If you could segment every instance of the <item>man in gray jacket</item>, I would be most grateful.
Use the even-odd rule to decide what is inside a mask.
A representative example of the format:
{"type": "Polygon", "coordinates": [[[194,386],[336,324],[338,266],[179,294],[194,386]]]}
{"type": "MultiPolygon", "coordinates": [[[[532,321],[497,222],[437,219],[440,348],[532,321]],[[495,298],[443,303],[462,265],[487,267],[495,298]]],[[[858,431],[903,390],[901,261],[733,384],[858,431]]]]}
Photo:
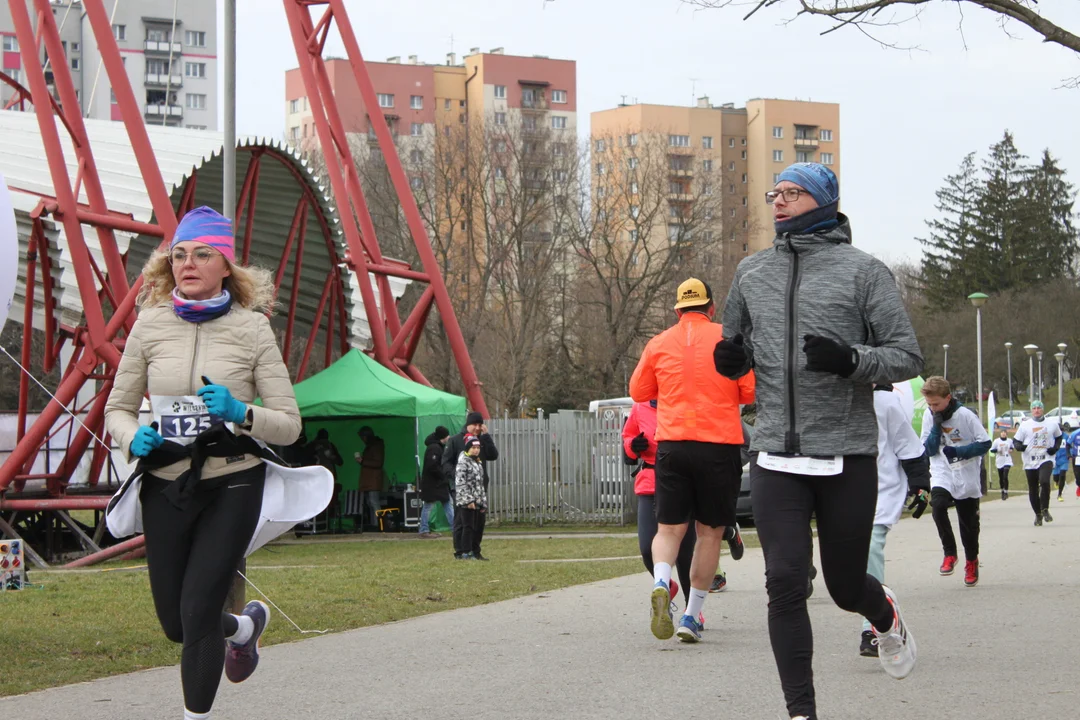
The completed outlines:
{"type": "Polygon", "coordinates": [[[790,717],[808,720],[817,718],[812,673],[813,637],[805,604],[811,553],[810,518],[816,514],[822,571],[833,600],[844,610],[860,613],[871,622],[878,640],[881,665],[892,677],[905,678],[915,666],[915,642],[904,623],[895,594],[866,572],[877,494],[877,429],[872,384],[906,380],[920,374],[924,361],[893,277],[885,264],[852,246],[849,220],[839,212],[838,178],[824,165],[801,162],[786,169],[765,199],[772,206],[776,231],[775,245],[740,262],[723,311],[724,338],[713,351],[717,371],[734,379],[754,369],[757,382],[757,422],[751,445],[752,498],[756,523],[765,557],[771,640],[790,717]]]}

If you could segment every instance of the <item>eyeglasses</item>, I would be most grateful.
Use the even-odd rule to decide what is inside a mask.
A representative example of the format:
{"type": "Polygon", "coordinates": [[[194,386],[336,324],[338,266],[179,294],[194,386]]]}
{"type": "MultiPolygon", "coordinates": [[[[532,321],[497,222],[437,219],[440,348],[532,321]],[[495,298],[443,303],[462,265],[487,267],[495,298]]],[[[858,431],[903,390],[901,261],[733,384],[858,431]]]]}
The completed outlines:
{"type": "Polygon", "coordinates": [[[774,190],[765,193],[766,204],[774,204],[776,198],[782,196],[785,202],[790,203],[796,202],[803,193],[809,194],[808,191],[800,188],[789,188],[782,190],[774,190]]]}
{"type": "Polygon", "coordinates": [[[171,265],[178,266],[184,265],[190,256],[196,266],[206,266],[212,258],[221,253],[205,248],[197,248],[190,254],[181,249],[176,249],[171,252],[169,256],[169,261],[171,265]]]}

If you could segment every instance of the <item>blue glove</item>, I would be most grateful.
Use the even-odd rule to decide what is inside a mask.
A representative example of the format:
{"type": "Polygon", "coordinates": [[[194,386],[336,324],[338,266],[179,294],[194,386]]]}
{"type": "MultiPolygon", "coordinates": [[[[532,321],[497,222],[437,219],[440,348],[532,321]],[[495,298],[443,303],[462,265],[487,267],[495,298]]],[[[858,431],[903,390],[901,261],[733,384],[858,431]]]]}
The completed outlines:
{"type": "Polygon", "coordinates": [[[958,461],[957,451],[955,447],[947,445],[942,448],[943,453],[950,464],[954,463],[958,461]]]}
{"type": "Polygon", "coordinates": [[[130,451],[131,455],[142,458],[148,455],[163,444],[164,440],[155,427],[149,426],[140,426],[135,435],[130,445],[130,451]]]}
{"type": "Polygon", "coordinates": [[[197,394],[205,403],[211,415],[222,418],[227,421],[239,424],[246,421],[247,405],[233,398],[227,387],[214,384],[208,384],[198,390],[197,394]]]}

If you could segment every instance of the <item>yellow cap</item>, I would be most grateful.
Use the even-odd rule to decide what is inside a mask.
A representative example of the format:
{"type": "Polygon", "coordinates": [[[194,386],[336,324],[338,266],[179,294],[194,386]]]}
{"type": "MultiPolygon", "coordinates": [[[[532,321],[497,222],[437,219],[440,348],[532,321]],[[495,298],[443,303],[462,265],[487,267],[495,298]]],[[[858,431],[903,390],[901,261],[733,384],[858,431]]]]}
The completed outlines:
{"type": "Polygon", "coordinates": [[[674,307],[676,310],[685,308],[703,306],[712,301],[711,290],[708,284],[696,278],[691,278],[681,283],[677,292],[677,303],[674,307]]]}

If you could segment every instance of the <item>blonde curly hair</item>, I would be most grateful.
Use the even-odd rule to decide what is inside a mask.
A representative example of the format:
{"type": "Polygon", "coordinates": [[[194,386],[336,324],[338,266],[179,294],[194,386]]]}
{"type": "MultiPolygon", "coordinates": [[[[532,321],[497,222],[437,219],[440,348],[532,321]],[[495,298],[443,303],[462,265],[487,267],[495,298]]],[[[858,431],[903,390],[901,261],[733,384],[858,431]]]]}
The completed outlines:
{"type": "MultiPolygon", "coordinates": [[[[238,265],[225,258],[231,274],[224,279],[223,287],[229,290],[234,303],[246,309],[261,313],[273,313],[277,306],[273,275],[269,271],[259,267],[238,265]]],[[[140,308],[147,308],[170,302],[172,293],[176,285],[169,259],[169,252],[158,249],[153,252],[142,270],[144,284],[137,298],[137,303],[140,308]]]]}

